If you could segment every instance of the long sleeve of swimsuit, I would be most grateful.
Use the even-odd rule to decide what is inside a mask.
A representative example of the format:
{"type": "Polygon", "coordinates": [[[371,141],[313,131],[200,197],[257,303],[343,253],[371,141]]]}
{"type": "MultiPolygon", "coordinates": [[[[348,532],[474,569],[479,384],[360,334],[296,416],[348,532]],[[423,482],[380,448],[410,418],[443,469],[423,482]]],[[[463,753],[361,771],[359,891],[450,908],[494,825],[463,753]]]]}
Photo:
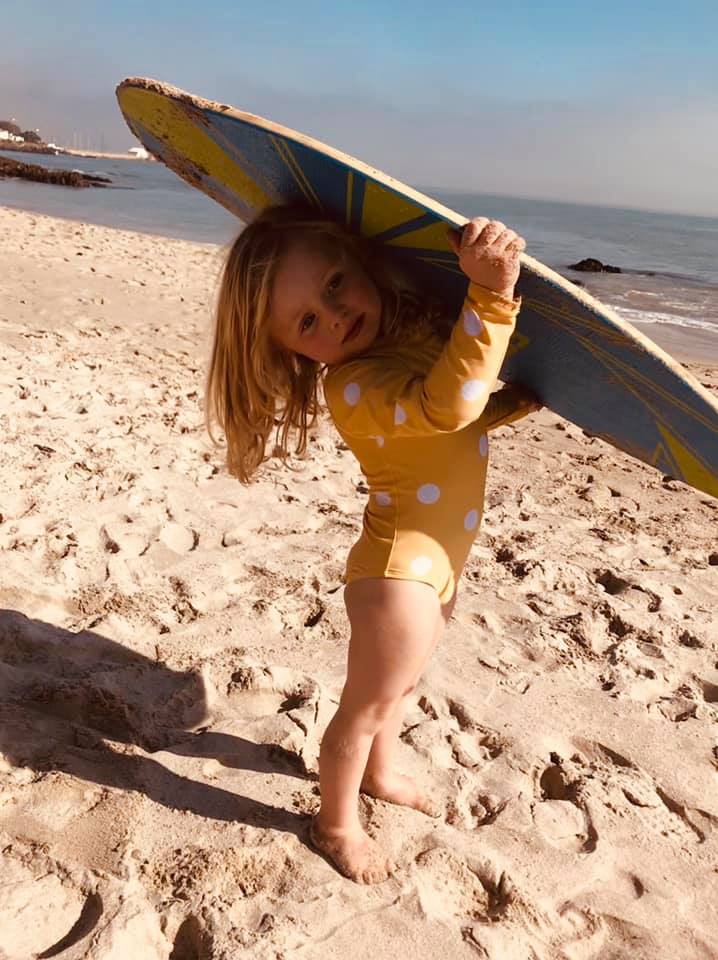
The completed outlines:
{"type": "Polygon", "coordinates": [[[330,369],[324,384],[326,402],[337,426],[347,435],[363,438],[379,435],[396,439],[429,435],[438,432],[456,432],[479,418],[486,407],[506,353],[520,307],[520,299],[511,301],[473,283],[469,287],[461,314],[435,363],[425,375],[417,373],[399,361],[395,366],[383,358],[361,357],[330,369]]]}
{"type": "Polygon", "coordinates": [[[490,395],[482,418],[487,430],[491,431],[500,427],[514,422],[524,417],[531,411],[532,401],[525,392],[513,385],[509,384],[490,395]]]}

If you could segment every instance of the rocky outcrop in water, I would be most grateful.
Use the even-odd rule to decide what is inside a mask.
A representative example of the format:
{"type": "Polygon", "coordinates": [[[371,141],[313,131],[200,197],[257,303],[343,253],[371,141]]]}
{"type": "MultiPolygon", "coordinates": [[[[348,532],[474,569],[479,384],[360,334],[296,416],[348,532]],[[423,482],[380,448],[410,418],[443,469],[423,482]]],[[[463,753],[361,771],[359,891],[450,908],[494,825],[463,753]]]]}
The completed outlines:
{"type": "Polygon", "coordinates": [[[31,181],[76,187],[86,187],[91,186],[102,187],[112,182],[109,178],[82,173],[78,171],[58,170],[50,170],[39,165],[25,163],[11,159],[0,157],[0,178],[7,177],[13,177],[31,181]]]}
{"type": "Polygon", "coordinates": [[[582,272],[595,272],[618,273],[622,272],[621,268],[603,263],[595,258],[586,258],[568,267],[570,269],[582,272]]]}

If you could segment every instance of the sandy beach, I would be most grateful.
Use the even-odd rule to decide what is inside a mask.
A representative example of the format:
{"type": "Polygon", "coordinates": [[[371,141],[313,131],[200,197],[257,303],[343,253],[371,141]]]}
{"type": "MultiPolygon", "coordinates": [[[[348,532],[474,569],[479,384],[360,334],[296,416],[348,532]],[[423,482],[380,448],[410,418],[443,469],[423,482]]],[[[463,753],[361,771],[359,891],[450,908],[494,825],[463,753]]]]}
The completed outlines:
{"type": "MultiPolygon", "coordinates": [[[[484,525],[471,554],[447,636],[411,700],[399,753],[400,770],[421,780],[443,808],[440,820],[363,796],[360,804],[366,828],[399,860],[399,872],[382,885],[363,887],[344,879],[308,843],[309,815],[318,808],[317,750],[342,688],[348,632],[340,584],[346,553],[360,529],[365,490],[357,464],[327,421],[313,432],[308,457],[287,468],[272,458],[249,488],[230,477],[205,431],[202,404],[212,300],[222,253],[217,247],[136,234],[0,208],[0,428],[0,960],[128,960],[321,960],[352,957],[475,960],[712,960],[718,952],[718,502],[619,453],[548,411],[494,434],[484,525]]],[[[718,395],[718,366],[689,365],[703,384],[718,395]]]]}

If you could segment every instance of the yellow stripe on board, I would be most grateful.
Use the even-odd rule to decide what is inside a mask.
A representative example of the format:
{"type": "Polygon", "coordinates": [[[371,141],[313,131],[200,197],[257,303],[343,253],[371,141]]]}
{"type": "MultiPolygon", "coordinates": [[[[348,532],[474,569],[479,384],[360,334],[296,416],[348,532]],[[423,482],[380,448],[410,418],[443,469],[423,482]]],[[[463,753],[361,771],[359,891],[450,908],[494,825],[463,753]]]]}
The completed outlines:
{"type": "Polygon", "coordinates": [[[448,228],[445,223],[438,221],[430,225],[396,237],[387,241],[388,245],[446,252],[451,250],[446,234],[448,228]]]}
{"type": "Polygon", "coordinates": [[[391,192],[384,187],[367,179],[365,186],[364,198],[361,221],[361,229],[362,235],[371,237],[380,234],[425,214],[425,209],[406,199],[391,192]]]}
{"type": "Polygon", "coordinates": [[[689,484],[718,498],[718,477],[706,468],[702,462],[675,436],[657,422],[658,429],[674,461],[680,469],[682,476],[689,484]]]}
{"type": "Polygon", "coordinates": [[[232,159],[197,124],[196,119],[189,117],[182,105],[154,92],[130,87],[120,91],[119,98],[122,110],[130,120],[135,120],[156,138],[171,145],[173,150],[187,158],[200,171],[237,195],[240,199],[255,210],[270,205],[271,200],[262,188],[232,159]]]}
{"type": "Polygon", "coordinates": [[[291,151],[290,147],[286,142],[275,136],[271,136],[270,139],[278,154],[292,174],[297,184],[300,188],[308,201],[321,209],[322,205],[314,190],[291,151]]]}

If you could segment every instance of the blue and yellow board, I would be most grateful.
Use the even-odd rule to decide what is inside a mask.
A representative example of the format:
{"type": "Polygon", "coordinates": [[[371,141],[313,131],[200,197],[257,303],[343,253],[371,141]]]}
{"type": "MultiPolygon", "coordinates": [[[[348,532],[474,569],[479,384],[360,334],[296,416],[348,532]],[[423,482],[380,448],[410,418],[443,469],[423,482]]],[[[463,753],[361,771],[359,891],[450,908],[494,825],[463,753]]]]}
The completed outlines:
{"type": "MultiPolygon", "coordinates": [[[[135,78],[123,81],[117,88],[118,103],[132,131],[150,152],[189,183],[212,197],[246,223],[270,203],[301,202],[332,218],[342,220],[362,234],[382,241],[458,313],[467,285],[445,238],[446,225],[461,226],[466,218],[342,152],[265,119],[196,97],[176,88],[152,80],[135,78]]],[[[689,373],[650,340],[595,299],[536,260],[524,255],[518,288],[524,302],[500,378],[529,386],[546,406],[590,432],[661,471],[718,497],[718,403],[689,373]]]]}

